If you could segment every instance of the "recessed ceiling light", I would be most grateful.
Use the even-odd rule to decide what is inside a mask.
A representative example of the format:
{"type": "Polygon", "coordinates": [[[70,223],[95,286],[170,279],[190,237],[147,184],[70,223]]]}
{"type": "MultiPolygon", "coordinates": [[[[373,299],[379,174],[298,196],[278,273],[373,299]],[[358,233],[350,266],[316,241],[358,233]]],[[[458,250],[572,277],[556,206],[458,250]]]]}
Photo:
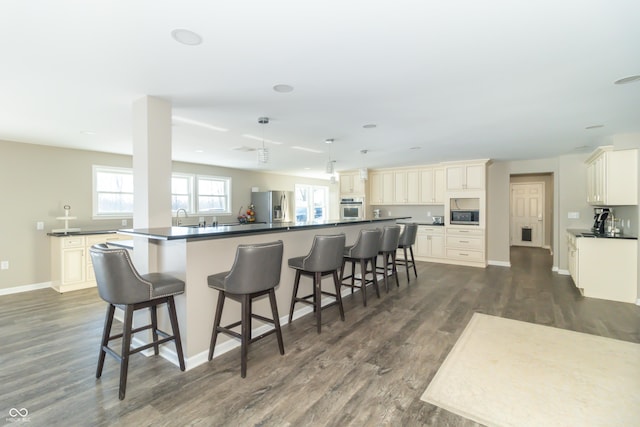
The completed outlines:
{"type": "Polygon", "coordinates": [[[634,76],[629,76],[615,81],[614,84],[618,84],[618,85],[622,84],[626,84],[635,82],[640,81],[640,75],[632,75],[634,76]]]}
{"type": "Polygon", "coordinates": [[[204,153],[204,150],[200,149],[194,151],[197,153],[204,153]]]}
{"type": "Polygon", "coordinates": [[[192,31],[185,29],[174,29],[171,33],[172,37],[178,42],[187,45],[195,46],[201,44],[203,40],[200,35],[192,31]]]}
{"type": "Polygon", "coordinates": [[[375,124],[366,124],[362,126],[364,127],[362,128],[369,129],[375,128],[378,126],[375,124]]]}
{"type": "Polygon", "coordinates": [[[323,151],[309,148],[298,146],[292,146],[291,148],[298,150],[310,152],[315,153],[323,153],[323,151]]]}
{"type": "Polygon", "coordinates": [[[278,84],[273,86],[273,90],[280,93],[288,93],[293,91],[294,90],[293,86],[285,84],[278,84]]]}
{"type": "Polygon", "coordinates": [[[327,139],[326,138],[325,143],[330,144],[332,144],[334,141],[334,139],[327,139]]]}
{"type": "Polygon", "coordinates": [[[188,124],[205,128],[221,132],[226,132],[229,130],[228,129],[212,125],[207,123],[194,120],[178,116],[172,116],[172,120],[178,122],[188,124]]]}
{"type": "Polygon", "coordinates": [[[81,134],[86,135],[96,135],[96,132],[92,131],[80,131],[81,134]]]}
{"type": "Polygon", "coordinates": [[[311,170],[311,168],[309,167],[305,167],[304,170],[311,170]]]}
{"type": "Polygon", "coordinates": [[[415,147],[411,147],[410,150],[419,150],[422,148],[418,146],[413,146],[415,147]]]}
{"type": "Polygon", "coordinates": [[[597,124],[599,125],[593,125],[585,127],[586,130],[590,130],[599,128],[603,128],[605,126],[601,124],[597,124]]]}

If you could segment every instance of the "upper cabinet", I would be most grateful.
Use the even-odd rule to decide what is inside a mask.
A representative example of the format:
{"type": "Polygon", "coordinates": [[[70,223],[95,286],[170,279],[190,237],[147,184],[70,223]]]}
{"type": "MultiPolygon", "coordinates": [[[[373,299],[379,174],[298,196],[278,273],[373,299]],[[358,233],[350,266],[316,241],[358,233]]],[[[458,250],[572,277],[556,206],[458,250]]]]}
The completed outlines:
{"type": "Polygon", "coordinates": [[[450,165],[446,167],[446,185],[447,191],[462,191],[471,190],[476,191],[485,189],[486,169],[486,162],[474,163],[450,165]]]}
{"type": "Polygon", "coordinates": [[[370,204],[379,205],[390,204],[394,204],[394,173],[391,171],[374,171],[369,173],[370,197],[370,204]]]}
{"type": "Polygon", "coordinates": [[[393,173],[394,179],[394,183],[393,204],[420,204],[420,172],[417,170],[398,170],[393,173]]]}
{"type": "Polygon", "coordinates": [[[613,146],[598,147],[587,160],[587,202],[592,205],[614,206],[629,205],[638,205],[638,149],[613,151],[613,146]]]}
{"type": "Polygon", "coordinates": [[[441,168],[432,168],[428,169],[420,170],[420,195],[419,199],[421,204],[445,204],[445,171],[441,168]]]}
{"type": "Polygon", "coordinates": [[[341,196],[365,196],[365,186],[364,182],[360,177],[359,171],[352,171],[348,172],[340,173],[340,192],[341,196]]]}

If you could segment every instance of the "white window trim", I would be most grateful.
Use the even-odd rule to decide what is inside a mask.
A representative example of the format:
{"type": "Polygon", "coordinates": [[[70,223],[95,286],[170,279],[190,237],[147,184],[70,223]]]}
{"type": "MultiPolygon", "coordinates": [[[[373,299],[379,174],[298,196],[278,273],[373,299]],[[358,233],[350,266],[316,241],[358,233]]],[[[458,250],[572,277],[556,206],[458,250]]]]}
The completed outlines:
{"type": "Polygon", "coordinates": [[[103,219],[129,219],[133,217],[133,212],[129,213],[104,214],[100,214],[97,212],[98,208],[98,192],[96,187],[97,185],[97,172],[101,171],[110,172],[115,172],[133,175],[133,170],[129,168],[99,165],[92,165],[92,219],[96,220],[103,219]]]}
{"type": "Polygon", "coordinates": [[[209,175],[196,175],[194,186],[194,195],[196,210],[196,215],[209,215],[207,216],[216,215],[224,216],[233,214],[232,209],[232,177],[209,175]],[[226,195],[227,197],[227,210],[219,212],[201,211],[199,205],[199,191],[198,182],[200,179],[221,180],[226,181],[227,191],[226,195]]]}
{"type": "MultiPolygon", "coordinates": [[[[187,214],[194,214],[195,210],[195,204],[196,204],[195,200],[197,197],[195,186],[196,178],[196,174],[180,173],[172,173],[172,178],[189,178],[189,209],[187,209],[187,214]]],[[[172,208],[172,214],[175,214],[177,211],[172,208]]],[[[171,196],[173,196],[173,189],[171,189],[171,196]]]]}

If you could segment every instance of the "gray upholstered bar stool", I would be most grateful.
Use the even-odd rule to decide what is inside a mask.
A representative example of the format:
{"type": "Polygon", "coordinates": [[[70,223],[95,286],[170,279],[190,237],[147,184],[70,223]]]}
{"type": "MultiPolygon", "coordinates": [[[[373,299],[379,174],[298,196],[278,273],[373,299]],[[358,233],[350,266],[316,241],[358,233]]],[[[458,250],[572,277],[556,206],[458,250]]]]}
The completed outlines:
{"type": "Polygon", "coordinates": [[[385,226],[383,230],[381,246],[378,254],[382,256],[382,265],[377,265],[376,270],[383,273],[384,277],[384,282],[387,293],[389,292],[388,276],[390,275],[395,276],[397,286],[399,287],[399,281],[397,272],[396,257],[401,229],[399,225],[394,225],[390,226],[385,226]],[[389,267],[391,270],[391,274],[389,274],[389,267]]]}
{"type": "Polygon", "coordinates": [[[418,226],[417,223],[407,223],[404,227],[399,239],[398,249],[403,249],[404,258],[396,258],[396,265],[404,265],[406,269],[408,283],[410,283],[410,272],[409,270],[412,266],[416,279],[417,277],[417,273],[413,251],[412,247],[415,243],[416,239],[418,226]],[[409,248],[410,260],[408,256],[407,249],[409,248]]]}
{"type": "Polygon", "coordinates": [[[376,268],[376,260],[381,244],[382,231],[378,229],[361,229],[355,243],[344,248],[343,257],[344,255],[340,277],[341,285],[350,287],[353,294],[354,288],[360,288],[362,292],[363,304],[366,307],[366,286],[372,283],[379,299],[380,297],[379,288],[377,279],[376,268]],[[359,285],[355,284],[356,274],[355,263],[359,263],[361,275],[359,285]],[[345,266],[347,262],[351,262],[351,275],[344,276],[345,266]],[[369,273],[373,276],[369,279],[365,276],[369,273]],[[370,263],[371,269],[366,268],[370,263]]]}
{"type": "Polygon", "coordinates": [[[129,356],[140,351],[153,347],[155,356],[159,354],[159,344],[174,340],[181,372],[185,370],[185,366],[174,300],[174,296],[184,292],[185,285],[183,281],[164,273],[153,273],[140,275],[135,269],[127,251],[121,248],[108,248],[106,244],[96,244],[89,249],[100,297],[109,304],[107,311],[99,355],[96,378],[101,378],[106,352],[110,354],[120,362],[119,400],[123,400],[125,396],[129,356]],[[156,306],[167,303],[173,336],[158,329],[156,306]],[[150,307],[151,324],[132,329],[133,311],[150,307]],[[148,329],[152,332],[153,342],[131,349],[131,339],[133,334],[148,329]],[[123,333],[110,335],[116,306],[124,311],[123,333]],[[122,337],[122,345],[120,354],[108,346],[109,341],[122,337]]]}
{"type": "Polygon", "coordinates": [[[248,345],[271,334],[276,332],[280,354],[284,355],[284,348],[278,313],[274,288],[279,284],[280,280],[283,252],[283,242],[279,240],[274,242],[259,244],[242,244],[237,247],[235,259],[230,271],[220,273],[208,276],[208,286],[219,291],[208,360],[211,361],[219,332],[241,339],[241,374],[242,378],[246,377],[248,345]],[[220,326],[224,302],[227,297],[241,303],[241,320],[225,326],[220,326]],[[273,318],[271,319],[252,313],[252,301],[256,298],[268,294],[273,318]],[[255,337],[251,337],[251,324],[252,318],[273,324],[274,328],[255,337]],[[240,333],[231,330],[238,326],[242,327],[240,333]]]}
{"type": "Polygon", "coordinates": [[[288,259],[288,265],[296,271],[294,286],[289,315],[289,324],[292,320],[295,303],[300,302],[313,305],[316,317],[317,333],[321,333],[321,310],[337,304],[339,309],[341,320],[345,320],[340,291],[341,287],[338,277],[338,270],[342,267],[343,253],[346,239],[344,234],[336,235],[315,235],[309,254],[288,259]],[[300,279],[302,275],[313,277],[313,293],[302,297],[297,297],[300,279]],[[331,274],[334,278],[335,294],[322,290],[321,283],[322,277],[331,274]],[[322,307],[321,305],[322,295],[328,295],[334,297],[334,301],[322,307]]]}

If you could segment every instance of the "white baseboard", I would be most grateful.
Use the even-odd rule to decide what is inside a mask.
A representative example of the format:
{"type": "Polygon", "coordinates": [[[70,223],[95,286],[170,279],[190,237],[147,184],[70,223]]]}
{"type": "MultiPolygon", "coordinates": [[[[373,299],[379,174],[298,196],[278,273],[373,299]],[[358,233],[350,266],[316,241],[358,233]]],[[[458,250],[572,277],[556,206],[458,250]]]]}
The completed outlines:
{"type": "Polygon", "coordinates": [[[490,265],[504,267],[510,268],[511,266],[510,262],[508,261],[504,261],[488,260],[488,265],[490,265]]]}
{"type": "Polygon", "coordinates": [[[51,281],[33,284],[14,287],[8,288],[0,289],[0,296],[12,294],[32,291],[47,288],[51,288],[51,281]]]}
{"type": "Polygon", "coordinates": [[[636,301],[636,305],[640,306],[640,299],[637,299],[636,301]]]}
{"type": "Polygon", "coordinates": [[[570,275],[570,274],[569,270],[561,269],[563,270],[561,270],[556,267],[554,267],[553,271],[556,271],[558,274],[563,275],[570,275]]]}

